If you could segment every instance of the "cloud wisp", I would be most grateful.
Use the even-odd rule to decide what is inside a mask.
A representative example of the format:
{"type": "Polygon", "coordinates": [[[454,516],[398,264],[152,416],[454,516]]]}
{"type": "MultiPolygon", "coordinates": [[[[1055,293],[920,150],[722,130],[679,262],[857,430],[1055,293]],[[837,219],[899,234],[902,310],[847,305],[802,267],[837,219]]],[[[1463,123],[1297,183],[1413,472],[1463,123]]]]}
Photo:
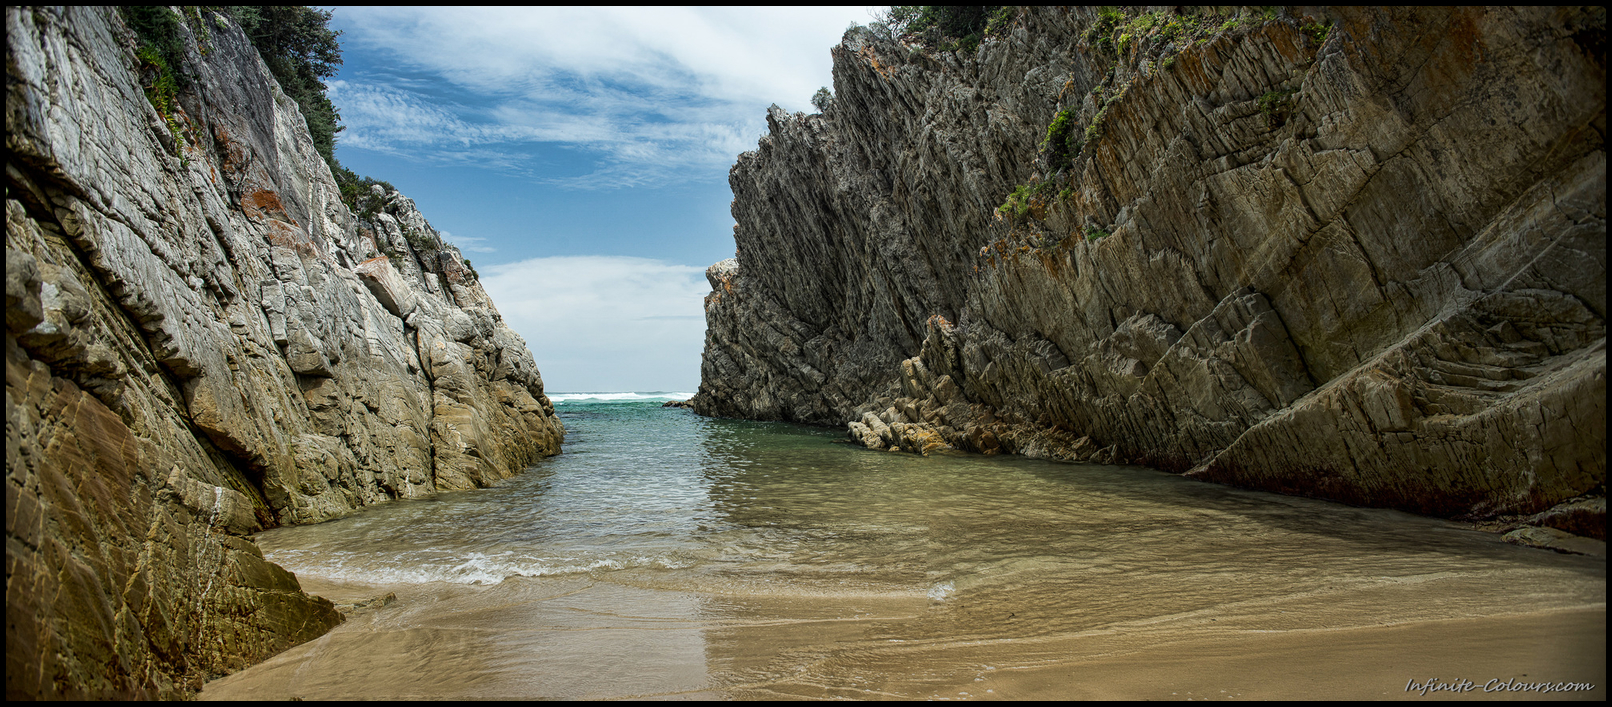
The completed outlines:
{"type": "Polygon", "coordinates": [[[438,231],[439,235],[446,241],[456,246],[462,251],[481,253],[490,253],[497,252],[497,248],[481,244],[487,243],[489,239],[480,237],[457,236],[447,231],[438,231]]]}
{"type": "Polygon", "coordinates": [[[485,268],[480,280],[508,324],[528,342],[549,389],[560,391],[604,391],[693,390],[699,383],[699,363],[704,341],[703,296],[710,291],[701,268],[642,258],[607,256],[570,256],[538,258],[485,268]]]}
{"type": "Polygon", "coordinates": [[[331,94],[348,128],[341,137],[344,146],[451,164],[476,164],[557,186],[577,188],[633,187],[686,178],[691,172],[719,178],[737,153],[751,148],[764,127],[763,110],[772,102],[793,110],[810,110],[809,97],[820,86],[831,83],[829,50],[850,22],[868,19],[864,8],[469,8],[359,7],[336,12],[347,43],[390,62],[332,83],[331,94]],[[531,151],[543,146],[585,150],[593,155],[593,167],[582,174],[539,174],[530,169],[531,151]]]}

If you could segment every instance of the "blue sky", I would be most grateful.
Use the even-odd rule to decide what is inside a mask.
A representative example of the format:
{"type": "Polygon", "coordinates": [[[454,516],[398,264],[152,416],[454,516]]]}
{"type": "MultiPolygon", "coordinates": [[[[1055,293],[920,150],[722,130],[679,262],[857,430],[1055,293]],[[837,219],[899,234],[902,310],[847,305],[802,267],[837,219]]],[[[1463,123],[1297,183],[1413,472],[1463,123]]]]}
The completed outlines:
{"type": "Polygon", "coordinates": [[[349,170],[391,183],[415,200],[427,219],[472,260],[503,316],[529,343],[549,391],[693,391],[698,384],[707,265],[734,255],[727,172],[740,152],[756,148],[770,103],[811,113],[810,95],[832,82],[829,52],[849,24],[870,22],[870,8],[485,8],[335,7],[331,25],[342,31],[343,67],[328,84],[346,130],[338,135],[337,157],[349,170]]]}

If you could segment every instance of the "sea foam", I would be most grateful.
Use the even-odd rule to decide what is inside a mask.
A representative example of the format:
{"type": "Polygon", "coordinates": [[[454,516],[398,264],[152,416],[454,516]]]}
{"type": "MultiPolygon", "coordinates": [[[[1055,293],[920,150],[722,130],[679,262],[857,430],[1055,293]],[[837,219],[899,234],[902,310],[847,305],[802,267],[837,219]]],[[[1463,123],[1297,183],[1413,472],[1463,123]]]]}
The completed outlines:
{"type": "Polygon", "coordinates": [[[623,403],[630,402],[686,400],[694,396],[692,392],[669,392],[656,391],[652,392],[597,392],[551,393],[547,395],[555,405],[585,403],[623,403]]]}

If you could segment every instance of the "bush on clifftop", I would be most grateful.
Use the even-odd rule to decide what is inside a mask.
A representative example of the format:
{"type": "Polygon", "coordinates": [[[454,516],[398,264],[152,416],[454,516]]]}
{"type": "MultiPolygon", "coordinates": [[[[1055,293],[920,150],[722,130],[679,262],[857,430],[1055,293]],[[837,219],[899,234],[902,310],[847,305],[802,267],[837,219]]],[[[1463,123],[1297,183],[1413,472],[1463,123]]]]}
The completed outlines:
{"type": "Polygon", "coordinates": [[[328,28],[331,12],[304,6],[231,6],[227,11],[251,40],[284,92],[298,104],[316,148],[335,173],[340,167],[334,155],[335,135],[342,130],[339,112],[327,96],[324,79],[334,75],[342,62],[339,41],[340,31],[328,28]]]}
{"type": "Polygon", "coordinates": [[[337,132],[342,132],[339,112],[327,96],[324,80],[334,75],[341,64],[340,31],[329,28],[331,12],[304,6],[184,6],[180,14],[165,6],[130,6],[119,8],[122,16],[139,41],[137,56],[147,97],[167,123],[176,140],[176,152],[183,133],[177,115],[177,93],[190,87],[190,76],[186,66],[182,24],[188,23],[204,56],[210,49],[209,20],[221,23],[220,13],[235,21],[251,41],[283,91],[297,103],[315,147],[330,168],[350,209],[358,210],[358,196],[376,181],[358,176],[341,166],[334,153],[337,132]]]}
{"type": "Polygon", "coordinates": [[[932,49],[943,51],[974,51],[986,35],[988,29],[994,30],[1005,25],[1011,18],[1011,8],[1000,6],[893,6],[876,18],[888,25],[894,33],[932,49]]]}
{"type": "Polygon", "coordinates": [[[327,87],[323,80],[334,75],[342,62],[339,38],[342,32],[329,28],[331,12],[303,6],[230,6],[227,11],[249,37],[285,93],[298,103],[316,149],[327,162],[339,187],[343,202],[360,217],[372,217],[379,211],[379,201],[369,199],[371,185],[381,184],[394,191],[390,184],[358,175],[340,164],[334,153],[337,133],[342,131],[339,112],[327,95],[327,87]]]}

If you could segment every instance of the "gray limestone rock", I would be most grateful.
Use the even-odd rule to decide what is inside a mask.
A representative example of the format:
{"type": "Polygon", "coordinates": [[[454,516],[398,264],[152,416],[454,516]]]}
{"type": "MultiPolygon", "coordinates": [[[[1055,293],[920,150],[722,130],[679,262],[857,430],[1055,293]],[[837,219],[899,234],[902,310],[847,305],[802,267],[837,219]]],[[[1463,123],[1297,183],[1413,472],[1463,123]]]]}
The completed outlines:
{"type": "Polygon", "coordinates": [[[1159,22],[1121,56],[1097,41],[1095,8],[1029,8],[972,53],[915,49],[881,32],[855,27],[834,50],[834,101],[815,116],[768,111],[769,133],[731,169],[737,257],[711,267],[701,390],[691,402],[700,414],[843,425],[867,446],[914,450],[907,431],[924,428],[959,450],[1150,465],[1224,483],[1438,515],[1476,517],[1537,513],[1569,498],[1605,493],[1605,106],[1604,11],[1596,8],[1312,8],[1320,17],[1231,22],[1200,17],[1218,30],[1189,43],[1162,38],[1159,22]],[[1076,157],[1055,169],[1041,147],[1053,118],[1066,109],[1085,138],[1076,157]],[[1019,186],[1037,186],[1022,212],[1001,206],[1019,186]],[[1321,19],[1332,25],[1321,42],[1299,27],[1321,19]]]}
{"type": "Polygon", "coordinates": [[[284,95],[242,31],[221,15],[203,13],[210,30],[200,46],[182,21],[186,68],[194,79],[173,107],[178,139],[144,94],[136,72],[135,39],[113,8],[7,8],[7,695],[23,698],[185,697],[213,678],[321,634],[342,620],[332,603],[303,593],[293,575],[265,560],[247,534],[281,524],[320,522],[368,505],[491,483],[560,450],[563,432],[526,344],[507,327],[453,245],[443,244],[410,199],[380,187],[368,217],[349,212],[293,101],[284,95]]]}

